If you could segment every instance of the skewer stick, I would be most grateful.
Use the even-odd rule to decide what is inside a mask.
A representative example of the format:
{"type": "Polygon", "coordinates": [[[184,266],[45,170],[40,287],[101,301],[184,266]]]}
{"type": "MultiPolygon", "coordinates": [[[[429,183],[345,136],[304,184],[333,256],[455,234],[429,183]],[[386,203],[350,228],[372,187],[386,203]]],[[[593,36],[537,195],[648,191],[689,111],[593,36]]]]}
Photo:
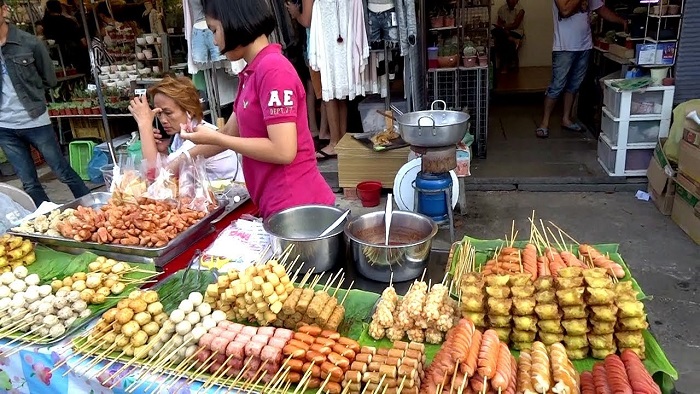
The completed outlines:
{"type": "Polygon", "coordinates": [[[317,392],[322,393],[323,393],[323,390],[330,380],[330,378],[333,376],[330,374],[329,373],[327,377],[324,381],[319,388],[317,392]]]}
{"type": "Polygon", "coordinates": [[[348,289],[346,291],[342,299],[339,304],[339,305],[343,305],[346,300],[346,299],[348,296],[354,283],[354,280],[350,285],[348,289]]]}
{"type": "Polygon", "coordinates": [[[248,372],[248,368],[253,358],[251,357],[250,357],[239,372],[233,379],[234,380],[230,382],[230,386],[228,382],[232,377],[232,376],[229,376],[224,382],[214,393],[214,394],[218,394],[218,393],[222,388],[227,387],[227,392],[229,387],[230,388],[236,385],[241,378],[248,372]]]}
{"type": "MultiPolygon", "coordinates": [[[[292,355],[290,354],[287,358],[281,365],[279,370],[273,376],[271,380],[268,384],[275,382],[280,379],[280,375],[287,366],[288,362],[292,359],[292,355]]],[[[288,372],[291,368],[287,368],[288,372]]],[[[282,375],[286,375],[286,372],[285,374],[282,375]]]]}
{"type": "Polygon", "coordinates": [[[484,376],[483,384],[483,388],[482,389],[484,394],[486,394],[487,390],[487,378],[488,377],[484,376]]]}
{"type": "MultiPolygon", "coordinates": [[[[93,367],[103,360],[106,356],[112,352],[117,348],[117,344],[115,343],[114,342],[111,346],[106,349],[101,353],[95,356],[94,357],[87,365],[84,370],[86,374],[92,367],[93,367]]],[[[70,371],[70,370],[65,372],[62,376],[66,376],[70,371]]]]}
{"type": "Polygon", "coordinates": [[[250,389],[246,389],[246,387],[250,386],[252,390],[252,388],[257,385],[267,372],[268,371],[263,371],[262,375],[260,373],[262,369],[263,369],[267,362],[267,360],[263,360],[265,361],[261,364],[253,375],[253,376],[250,380],[246,380],[243,385],[238,391],[239,392],[243,392],[243,390],[247,390],[248,393],[251,393],[250,389]],[[258,374],[260,374],[260,375],[257,380],[253,381],[258,374]]]}
{"type": "Polygon", "coordinates": [[[552,222],[550,221],[548,221],[548,223],[555,227],[555,228],[572,241],[577,245],[579,245],[581,244],[577,241],[558,226],[552,222]]]}
{"type": "Polygon", "coordinates": [[[303,287],[311,276],[312,272],[312,269],[309,269],[305,274],[301,282],[300,282],[298,287],[303,287]]]}
{"type": "Polygon", "coordinates": [[[423,273],[422,273],[420,281],[423,282],[424,280],[425,275],[427,271],[427,268],[424,268],[423,273]]]}
{"type": "MultiPolygon", "coordinates": [[[[161,376],[174,368],[176,372],[180,372],[183,370],[192,366],[191,362],[205,347],[199,347],[195,352],[183,361],[173,359],[167,355],[177,354],[176,353],[179,348],[164,355],[163,360],[153,368],[149,371],[153,371],[162,370],[156,376],[161,376]]],[[[145,369],[134,382],[126,390],[132,392],[142,383],[136,384],[141,378],[150,372],[145,369]],[[132,388],[135,384],[136,386],[132,388]]],[[[145,391],[146,391],[155,383],[155,379],[150,382],[145,391]]]]}
{"type": "MultiPolygon", "coordinates": [[[[262,371],[262,373],[258,378],[251,386],[251,390],[247,391],[250,393],[252,389],[260,384],[260,382],[268,372],[265,370],[266,371],[262,371]]],[[[260,369],[257,370],[256,375],[260,372],[260,369]]],[[[262,366],[261,367],[262,369],[262,366]]]]}
{"type": "Polygon", "coordinates": [[[294,283],[303,265],[304,264],[301,264],[294,273],[295,274],[291,275],[290,280],[293,284],[294,283]]]}
{"type": "MultiPolygon", "coordinates": [[[[107,343],[106,339],[102,339],[102,340],[95,344],[90,344],[92,345],[90,349],[85,348],[81,351],[82,355],[76,362],[78,365],[88,358],[97,353],[101,347],[107,343]]],[[[71,357],[67,357],[62,361],[60,362],[49,372],[53,373],[62,366],[66,364],[71,357]]],[[[76,354],[72,356],[78,356],[76,354]]]]}
{"type": "MultiPolygon", "coordinates": [[[[0,349],[4,349],[4,347],[8,347],[12,344],[18,341],[20,341],[34,332],[44,327],[46,325],[42,324],[37,327],[36,327],[20,336],[13,339],[7,343],[1,346],[0,345],[0,349]]],[[[4,353],[4,351],[0,351],[0,355],[4,353]]]]}
{"type": "Polygon", "coordinates": [[[284,377],[286,377],[290,369],[289,367],[281,366],[269,381],[265,384],[261,390],[261,392],[265,393],[277,390],[278,386],[281,386],[284,382],[284,377]]]}
{"type": "Polygon", "coordinates": [[[222,363],[222,367],[215,371],[211,376],[200,388],[197,392],[198,394],[202,389],[207,389],[213,385],[215,380],[218,380],[227,370],[231,368],[227,363],[233,358],[234,354],[232,354],[222,363]]]}
{"type": "Polygon", "coordinates": [[[458,361],[455,365],[454,371],[451,380],[450,389],[450,393],[454,391],[454,385],[458,370],[458,369],[460,362],[458,361]]]}
{"type": "Polygon", "coordinates": [[[464,390],[469,379],[467,375],[465,375],[463,380],[462,383],[458,389],[458,393],[461,394],[462,394],[464,390]]]}
{"type": "Polygon", "coordinates": [[[373,391],[372,394],[378,394],[378,391],[381,387],[386,377],[386,374],[383,374],[377,386],[373,391]]]}
{"type": "Polygon", "coordinates": [[[310,366],[303,376],[293,393],[293,394],[297,394],[299,392],[303,393],[304,392],[305,392],[309,382],[313,367],[315,363],[315,360],[313,360],[310,365],[310,366]]]}
{"type": "Polygon", "coordinates": [[[211,354],[202,364],[195,372],[186,382],[188,385],[195,381],[194,380],[198,379],[201,374],[214,364],[215,361],[212,359],[218,354],[218,350],[211,353],[211,354]]]}
{"type": "Polygon", "coordinates": [[[547,230],[553,238],[557,246],[560,251],[567,250],[564,244],[563,243],[559,243],[559,240],[549,227],[547,227],[547,230]]]}
{"type": "MultiPolygon", "coordinates": [[[[59,361],[50,372],[52,374],[56,371],[61,367],[67,363],[70,358],[77,356],[77,354],[73,354],[66,356],[63,360],[59,361]]],[[[76,347],[76,352],[80,352],[82,353],[87,347],[91,347],[95,344],[89,343],[85,343],[84,345],[80,347],[76,347]]],[[[65,348],[70,349],[70,345],[69,345],[65,348]]],[[[105,342],[103,338],[102,343],[104,343],[105,342]]],[[[101,346],[101,343],[96,345],[101,346]]]]}
{"type": "Polygon", "coordinates": [[[328,290],[338,278],[341,274],[343,270],[342,267],[335,275],[329,276],[329,280],[323,288],[323,291],[327,292],[328,290]]]}
{"type": "Polygon", "coordinates": [[[18,332],[24,331],[25,330],[33,324],[33,320],[29,321],[18,324],[15,326],[13,326],[13,329],[2,336],[0,336],[0,339],[5,339],[18,332]]]}
{"type": "Polygon", "coordinates": [[[512,247],[515,237],[515,220],[512,220],[511,227],[511,241],[509,246],[512,247]]]}
{"type": "MultiPolygon", "coordinates": [[[[109,377],[105,383],[113,377],[118,375],[132,365],[138,360],[137,359],[136,356],[123,365],[113,374],[109,377]]],[[[163,331],[159,331],[157,335],[153,339],[149,340],[149,342],[146,346],[145,352],[150,352],[150,351],[163,333],[163,331]]],[[[155,360],[156,354],[151,357],[146,357],[146,360],[155,360]]],[[[99,373],[92,377],[99,376],[99,373]]]]}
{"type": "MultiPolygon", "coordinates": [[[[125,351],[123,349],[122,351],[119,355],[114,358],[111,359],[109,363],[105,364],[100,370],[90,376],[89,379],[93,379],[98,376],[102,373],[108,370],[108,368],[116,362],[122,357],[125,355],[125,351]]],[[[133,357],[132,360],[136,359],[137,358],[133,357]]],[[[86,375],[87,373],[89,371],[86,371],[86,375]]]]}

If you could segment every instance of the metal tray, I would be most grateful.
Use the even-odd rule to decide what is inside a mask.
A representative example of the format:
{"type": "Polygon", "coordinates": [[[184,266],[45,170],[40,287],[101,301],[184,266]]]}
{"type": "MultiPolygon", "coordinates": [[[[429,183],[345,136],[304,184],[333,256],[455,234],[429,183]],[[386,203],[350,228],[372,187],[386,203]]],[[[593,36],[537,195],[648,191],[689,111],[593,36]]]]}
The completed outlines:
{"type": "MultiPolygon", "coordinates": [[[[12,231],[8,233],[30,239],[46,245],[67,247],[122,254],[156,258],[164,255],[177,256],[212,230],[211,222],[220,216],[226,207],[225,202],[219,201],[218,206],[199,221],[180,234],[163,247],[155,248],[109,244],[101,244],[87,241],[81,242],[66,238],[35,234],[30,234],[12,231]]],[[[103,192],[94,192],[56,208],[61,211],[70,208],[76,209],[79,206],[98,208],[106,204],[111,197],[111,193],[103,192]]]]}

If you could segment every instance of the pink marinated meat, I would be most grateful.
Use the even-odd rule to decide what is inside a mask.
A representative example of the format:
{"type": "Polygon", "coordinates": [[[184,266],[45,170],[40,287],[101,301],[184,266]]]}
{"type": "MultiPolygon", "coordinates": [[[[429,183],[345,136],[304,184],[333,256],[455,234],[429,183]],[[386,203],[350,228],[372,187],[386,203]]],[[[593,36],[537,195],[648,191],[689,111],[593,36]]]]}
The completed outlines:
{"type": "Polygon", "coordinates": [[[280,338],[288,340],[294,337],[294,332],[291,330],[284,328],[277,328],[275,331],[274,337],[276,338],[280,338]]]}
{"type": "Polygon", "coordinates": [[[230,323],[227,329],[230,331],[237,333],[240,333],[245,326],[239,323],[228,322],[230,323]]]}
{"type": "Polygon", "coordinates": [[[248,342],[245,346],[245,350],[246,356],[255,357],[260,358],[262,349],[266,345],[264,345],[260,343],[251,341],[252,342],[248,342]]]}
{"type": "Polygon", "coordinates": [[[265,335],[269,337],[272,337],[275,333],[276,330],[275,327],[259,327],[257,333],[258,334],[265,335]]]}
{"type": "Polygon", "coordinates": [[[282,350],[273,346],[267,345],[262,349],[261,354],[261,358],[267,361],[268,365],[276,364],[277,366],[281,362],[282,356],[282,350]]]}
{"type": "Polygon", "coordinates": [[[279,349],[283,349],[286,344],[287,344],[288,340],[283,338],[273,337],[268,341],[268,345],[271,346],[275,347],[279,349]]]}
{"type": "Polygon", "coordinates": [[[265,345],[267,345],[268,341],[270,337],[267,336],[262,334],[257,334],[251,338],[251,341],[259,343],[265,345]]]}
{"type": "Polygon", "coordinates": [[[236,341],[230,342],[226,349],[226,357],[233,355],[233,359],[238,359],[243,360],[245,357],[245,344],[236,341]]]}
{"type": "Polygon", "coordinates": [[[256,327],[248,326],[244,326],[240,332],[251,337],[257,334],[258,328],[256,327]]]}
{"type": "Polygon", "coordinates": [[[201,347],[209,348],[210,347],[212,342],[215,337],[214,335],[210,333],[205,333],[200,339],[198,343],[201,347]]]}

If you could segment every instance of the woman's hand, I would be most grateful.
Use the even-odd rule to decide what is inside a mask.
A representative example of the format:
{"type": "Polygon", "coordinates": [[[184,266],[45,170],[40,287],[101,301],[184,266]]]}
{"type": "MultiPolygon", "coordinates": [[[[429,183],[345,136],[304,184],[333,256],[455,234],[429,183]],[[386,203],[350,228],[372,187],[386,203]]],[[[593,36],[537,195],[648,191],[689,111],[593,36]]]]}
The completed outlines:
{"type": "Polygon", "coordinates": [[[194,131],[191,132],[184,130],[180,133],[181,138],[192,141],[196,144],[217,145],[220,139],[221,133],[209,127],[200,125],[194,128],[194,131]]]}
{"type": "Polygon", "coordinates": [[[163,138],[163,136],[160,132],[159,130],[154,128],[153,132],[155,139],[156,147],[159,153],[164,154],[168,154],[168,151],[170,143],[170,138],[163,138]]]}
{"type": "Polygon", "coordinates": [[[154,119],[156,115],[162,111],[159,108],[151,109],[147,99],[145,96],[139,96],[132,99],[128,107],[128,109],[136,121],[138,125],[141,125],[150,127],[153,123],[154,119]]]}

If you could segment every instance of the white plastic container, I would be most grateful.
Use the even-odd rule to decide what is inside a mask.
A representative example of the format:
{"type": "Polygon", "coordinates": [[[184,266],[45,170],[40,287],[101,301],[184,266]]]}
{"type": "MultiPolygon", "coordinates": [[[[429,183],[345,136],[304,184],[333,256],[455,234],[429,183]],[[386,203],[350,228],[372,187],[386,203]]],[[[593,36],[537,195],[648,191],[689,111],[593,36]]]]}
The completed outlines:
{"type": "Polygon", "coordinates": [[[628,144],[655,144],[661,134],[662,128],[666,135],[670,126],[670,120],[644,120],[616,121],[612,118],[607,110],[602,111],[601,130],[609,139],[612,143],[613,147],[617,148],[619,144],[627,145],[628,144]],[[627,129],[626,134],[626,140],[619,141],[620,133],[627,129]]]}
{"type": "Polygon", "coordinates": [[[612,117],[622,120],[635,118],[656,119],[670,119],[672,114],[673,102],[673,97],[676,86],[651,86],[639,91],[624,91],[611,85],[617,80],[605,80],[604,99],[604,105],[608,110],[612,117]]]}
{"type": "Polygon", "coordinates": [[[616,149],[611,146],[611,141],[602,133],[599,137],[597,150],[598,160],[605,171],[611,176],[646,176],[646,172],[654,152],[654,148],[642,149],[616,149]]]}

